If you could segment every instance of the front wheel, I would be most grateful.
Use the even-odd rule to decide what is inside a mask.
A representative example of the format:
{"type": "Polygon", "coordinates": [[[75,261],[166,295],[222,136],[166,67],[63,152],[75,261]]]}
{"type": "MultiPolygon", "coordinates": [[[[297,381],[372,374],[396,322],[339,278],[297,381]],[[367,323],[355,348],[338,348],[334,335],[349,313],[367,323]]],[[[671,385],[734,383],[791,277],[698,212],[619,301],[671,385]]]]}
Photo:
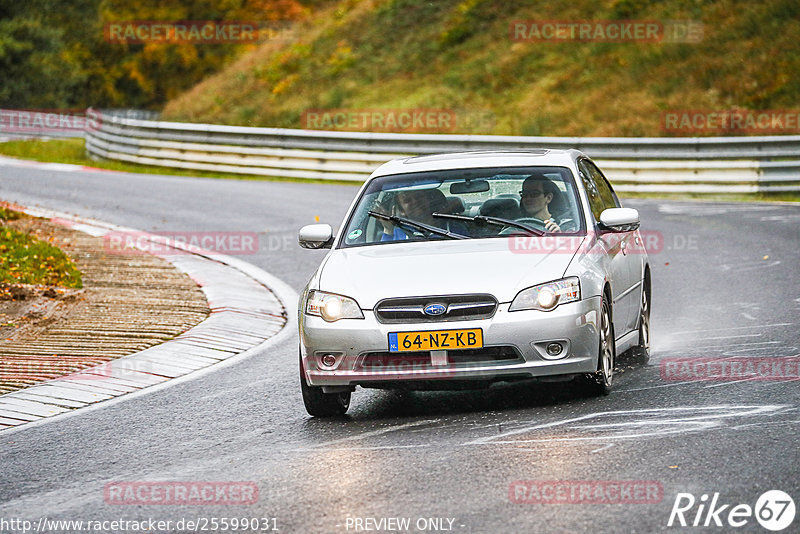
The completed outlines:
{"type": "Polygon", "coordinates": [[[596,372],[587,377],[588,386],[593,393],[601,395],[608,395],[611,390],[614,377],[615,353],[615,341],[610,309],[608,302],[604,296],[602,300],[599,324],[599,343],[598,368],[596,372]]]}
{"type": "Polygon", "coordinates": [[[640,307],[639,328],[639,339],[636,348],[638,355],[642,357],[645,362],[649,359],[650,353],[650,298],[647,285],[642,287],[642,295],[640,307]]]}
{"type": "Polygon", "coordinates": [[[331,417],[343,415],[348,410],[351,398],[351,391],[339,393],[323,393],[322,387],[310,386],[306,382],[302,358],[302,354],[299,361],[301,391],[305,407],[310,415],[318,417],[331,417]]]}

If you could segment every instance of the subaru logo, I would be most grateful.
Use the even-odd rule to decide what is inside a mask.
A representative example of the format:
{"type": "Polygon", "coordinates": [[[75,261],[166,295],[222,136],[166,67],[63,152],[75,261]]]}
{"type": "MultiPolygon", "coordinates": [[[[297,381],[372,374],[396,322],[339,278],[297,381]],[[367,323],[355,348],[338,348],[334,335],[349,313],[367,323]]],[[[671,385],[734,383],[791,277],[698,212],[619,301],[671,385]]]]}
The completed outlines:
{"type": "Polygon", "coordinates": [[[444,304],[435,303],[433,304],[429,304],[425,306],[423,310],[426,315],[432,316],[436,316],[444,314],[448,310],[444,304]]]}

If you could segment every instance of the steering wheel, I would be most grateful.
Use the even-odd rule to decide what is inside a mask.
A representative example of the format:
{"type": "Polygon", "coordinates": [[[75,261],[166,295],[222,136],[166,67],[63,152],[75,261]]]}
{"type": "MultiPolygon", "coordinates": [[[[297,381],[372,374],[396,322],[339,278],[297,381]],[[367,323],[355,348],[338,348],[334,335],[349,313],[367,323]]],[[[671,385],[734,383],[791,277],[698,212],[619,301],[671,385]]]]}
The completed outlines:
{"type": "Polygon", "coordinates": [[[516,222],[523,224],[529,225],[540,226],[544,229],[545,223],[542,219],[531,217],[525,218],[516,219],[516,222]]]}
{"type": "MultiPolygon", "coordinates": [[[[541,230],[542,232],[546,232],[545,225],[544,221],[538,218],[532,218],[524,218],[516,219],[515,222],[529,226],[537,230],[541,230]]],[[[513,226],[504,226],[497,235],[507,235],[524,232],[524,230],[513,226]]]]}
{"type": "MultiPolygon", "coordinates": [[[[515,220],[517,222],[531,226],[536,229],[540,229],[544,232],[549,233],[545,226],[544,221],[538,218],[523,218],[515,220]]],[[[559,221],[560,232],[574,232],[578,230],[578,224],[572,218],[564,218],[559,221]]],[[[505,226],[499,233],[499,235],[506,235],[521,231],[520,229],[510,226],[505,226]]]]}
{"type": "Polygon", "coordinates": [[[560,220],[559,225],[561,232],[574,232],[578,230],[578,225],[574,219],[570,218],[564,218],[560,220]]]}

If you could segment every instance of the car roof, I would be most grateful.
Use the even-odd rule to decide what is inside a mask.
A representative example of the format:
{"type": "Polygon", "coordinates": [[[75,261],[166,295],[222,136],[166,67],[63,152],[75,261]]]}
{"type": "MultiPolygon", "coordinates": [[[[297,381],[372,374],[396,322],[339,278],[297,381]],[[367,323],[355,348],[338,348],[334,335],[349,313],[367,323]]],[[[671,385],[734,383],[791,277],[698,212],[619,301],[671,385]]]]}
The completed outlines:
{"type": "Polygon", "coordinates": [[[530,150],[473,151],[435,154],[401,158],[386,162],[373,172],[372,177],[396,174],[452,169],[469,168],[540,166],[563,166],[572,167],[574,162],[577,158],[585,155],[578,150],[548,149],[532,149],[530,150]]]}

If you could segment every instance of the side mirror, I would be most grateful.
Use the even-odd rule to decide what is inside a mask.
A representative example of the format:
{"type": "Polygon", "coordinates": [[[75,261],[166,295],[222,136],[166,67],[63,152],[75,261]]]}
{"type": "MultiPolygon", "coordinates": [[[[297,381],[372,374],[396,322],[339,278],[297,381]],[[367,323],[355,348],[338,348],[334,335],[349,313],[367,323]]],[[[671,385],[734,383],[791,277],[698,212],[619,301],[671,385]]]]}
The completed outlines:
{"type": "Polygon", "coordinates": [[[640,222],[638,210],[630,208],[610,208],[603,211],[600,216],[600,224],[602,228],[615,232],[626,232],[635,230],[639,228],[640,222]]]}
{"type": "Polygon", "coordinates": [[[311,224],[301,228],[299,232],[299,245],[304,248],[311,249],[331,248],[334,238],[332,227],[328,224],[311,224]]]}

